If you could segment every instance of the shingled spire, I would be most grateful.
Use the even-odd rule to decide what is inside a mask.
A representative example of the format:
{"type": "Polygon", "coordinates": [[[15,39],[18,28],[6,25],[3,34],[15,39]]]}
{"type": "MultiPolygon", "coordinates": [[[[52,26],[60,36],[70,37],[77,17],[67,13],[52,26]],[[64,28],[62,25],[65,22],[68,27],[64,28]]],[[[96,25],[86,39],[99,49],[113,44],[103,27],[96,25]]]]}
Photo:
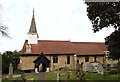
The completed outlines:
{"type": "Polygon", "coordinates": [[[29,31],[29,33],[37,33],[36,25],[34,15],[34,8],[33,11],[33,15],[30,28],[29,31]]]}
{"type": "Polygon", "coordinates": [[[35,20],[34,15],[34,8],[33,10],[33,14],[31,23],[29,31],[27,34],[28,34],[28,44],[37,44],[38,43],[38,39],[39,37],[37,32],[35,20]]]}

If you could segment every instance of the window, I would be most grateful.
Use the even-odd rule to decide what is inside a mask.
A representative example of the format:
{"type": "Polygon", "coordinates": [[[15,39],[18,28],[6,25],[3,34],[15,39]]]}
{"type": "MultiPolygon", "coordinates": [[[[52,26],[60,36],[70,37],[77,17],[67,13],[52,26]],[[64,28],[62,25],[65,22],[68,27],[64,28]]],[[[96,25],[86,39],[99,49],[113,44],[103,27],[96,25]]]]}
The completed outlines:
{"type": "Polygon", "coordinates": [[[79,60],[77,58],[77,63],[79,63],[79,60]]]}
{"type": "Polygon", "coordinates": [[[98,57],[94,56],[94,62],[97,62],[97,58],[98,57]]]}
{"type": "Polygon", "coordinates": [[[32,45],[28,44],[26,46],[26,53],[31,53],[31,46],[32,45]]]}
{"type": "Polygon", "coordinates": [[[58,56],[53,56],[53,63],[58,63],[58,56]]]}
{"type": "Polygon", "coordinates": [[[70,64],[70,56],[67,56],[67,64],[70,64]]]}
{"type": "Polygon", "coordinates": [[[89,56],[85,56],[85,62],[89,62],[89,56]]]}

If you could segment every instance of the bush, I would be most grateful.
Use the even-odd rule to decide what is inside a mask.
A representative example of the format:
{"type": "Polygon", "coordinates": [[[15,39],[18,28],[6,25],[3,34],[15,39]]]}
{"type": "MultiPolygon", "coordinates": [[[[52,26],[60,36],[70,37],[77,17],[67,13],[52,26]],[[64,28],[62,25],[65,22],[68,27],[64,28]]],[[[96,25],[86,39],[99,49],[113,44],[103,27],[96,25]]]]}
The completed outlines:
{"type": "Polygon", "coordinates": [[[117,64],[118,73],[120,73],[120,60],[117,64]]]}
{"type": "Polygon", "coordinates": [[[16,70],[18,71],[14,71],[14,74],[24,74],[25,72],[21,70],[16,70]]]}
{"type": "Polygon", "coordinates": [[[111,69],[110,74],[117,74],[117,70],[112,70],[111,69]]]}

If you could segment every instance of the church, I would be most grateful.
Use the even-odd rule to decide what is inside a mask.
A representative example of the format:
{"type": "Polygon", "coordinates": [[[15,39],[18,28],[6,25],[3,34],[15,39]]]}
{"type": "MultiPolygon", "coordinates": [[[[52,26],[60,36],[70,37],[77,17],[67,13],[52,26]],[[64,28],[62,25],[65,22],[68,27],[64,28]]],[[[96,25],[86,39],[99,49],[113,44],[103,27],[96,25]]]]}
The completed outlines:
{"type": "Polygon", "coordinates": [[[23,47],[20,54],[21,54],[20,62],[19,65],[19,69],[24,70],[24,71],[27,70],[38,72],[42,71],[44,72],[49,70],[56,69],[59,67],[61,68],[66,66],[65,65],[69,68],[72,66],[76,67],[76,63],[80,63],[79,64],[83,63],[87,65],[91,62],[102,62],[100,63],[104,64],[106,63],[105,56],[107,52],[107,47],[104,42],[77,42],[65,41],[43,40],[38,40],[39,36],[37,32],[37,28],[36,26],[34,14],[34,10],[33,9],[33,14],[29,31],[27,34],[28,34],[28,40],[25,40],[23,47]]]}

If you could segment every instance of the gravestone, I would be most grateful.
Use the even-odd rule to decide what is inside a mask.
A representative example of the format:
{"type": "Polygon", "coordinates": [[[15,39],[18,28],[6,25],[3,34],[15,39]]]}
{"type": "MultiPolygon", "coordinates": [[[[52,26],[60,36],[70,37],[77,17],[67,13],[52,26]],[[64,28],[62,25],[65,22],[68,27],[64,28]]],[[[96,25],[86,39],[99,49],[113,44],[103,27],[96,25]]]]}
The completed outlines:
{"type": "Polygon", "coordinates": [[[52,64],[50,69],[52,72],[53,68],[52,70],[53,66],[52,64]]]}
{"type": "Polygon", "coordinates": [[[87,68],[87,67],[84,63],[82,66],[82,69],[85,73],[87,68]]]}
{"type": "Polygon", "coordinates": [[[88,68],[88,72],[97,72],[99,74],[103,75],[104,73],[104,69],[101,63],[99,62],[92,62],[94,63],[89,63],[88,68]]]}
{"type": "Polygon", "coordinates": [[[65,61],[65,70],[67,70],[67,66],[65,61]]]}
{"type": "Polygon", "coordinates": [[[11,79],[13,75],[13,68],[12,63],[10,63],[9,70],[9,78],[11,79]]]}
{"type": "Polygon", "coordinates": [[[101,63],[99,63],[98,66],[98,74],[104,75],[104,69],[101,63]]]}
{"type": "Polygon", "coordinates": [[[91,63],[89,63],[88,66],[88,72],[93,72],[93,67],[91,63]]]}
{"type": "Polygon", "coordinates": [[[72,63],[71,66],[71,70],[73,70],[74,69],[72,63]]]}
{"type": "Polygon", "coordinates": [[[55,65],[53,65],[53,71],[55,74],[55,65]]]}
{"type": "Polygon", "coordinates": [[[58,68],[57,75],[57,82],[59,82],[60,78],[60,75],[59,70],[58,68]]]}

